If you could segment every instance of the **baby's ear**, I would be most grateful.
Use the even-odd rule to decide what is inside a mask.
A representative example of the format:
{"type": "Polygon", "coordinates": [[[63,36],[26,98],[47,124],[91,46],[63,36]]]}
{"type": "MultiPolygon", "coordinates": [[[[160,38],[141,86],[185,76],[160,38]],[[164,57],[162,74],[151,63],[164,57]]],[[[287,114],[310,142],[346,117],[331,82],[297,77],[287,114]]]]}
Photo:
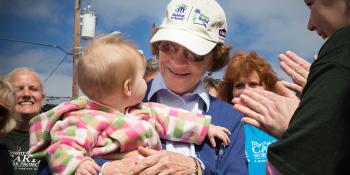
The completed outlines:
{"type": "Polygon", "coordinates": [[[131,79],[127,79],[124,83],[123,88],[123,92],[126,96],[130,97],[131,96],[131,92],[132,86],[131,88],[132,84],[131,79]]]}

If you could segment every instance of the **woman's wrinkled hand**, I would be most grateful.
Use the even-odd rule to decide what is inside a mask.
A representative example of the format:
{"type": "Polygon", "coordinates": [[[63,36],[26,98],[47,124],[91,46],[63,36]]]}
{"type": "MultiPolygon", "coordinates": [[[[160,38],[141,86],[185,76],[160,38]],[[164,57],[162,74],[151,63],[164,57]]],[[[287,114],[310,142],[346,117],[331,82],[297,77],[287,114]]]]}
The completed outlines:
{"type": "Polygon", "coordinates": [[[101,167],[100,167],[90,158],[88,159],[86,159],[81,162],[77,168],[74,174],[75,175],[95,175],[99,173],[101,169],[101,167]]]}
{"type": "Polygon", "coordinates": [[[138,150],[141,155],[145,157],[144,159],[139,161],[133,169],[132,171],[134,174],[143,175],[153,175],[157,174],[159,175],[163,175],[190,174],[194,174],[194,162],[192,158],[181,154],[162,150],[163,151],[158,151],[146,148],[140,147],[139,146],[138,150]]]}
{"type": "Polygon", "coordinates": [[[136,164],[136,162],[131,160],[132,159],[127,158],[120,160],[116,160],[108,162],[107,163],[103,169],[102,172],[103,175],[128,175],[133,174],[132,171],[136,164]]]}

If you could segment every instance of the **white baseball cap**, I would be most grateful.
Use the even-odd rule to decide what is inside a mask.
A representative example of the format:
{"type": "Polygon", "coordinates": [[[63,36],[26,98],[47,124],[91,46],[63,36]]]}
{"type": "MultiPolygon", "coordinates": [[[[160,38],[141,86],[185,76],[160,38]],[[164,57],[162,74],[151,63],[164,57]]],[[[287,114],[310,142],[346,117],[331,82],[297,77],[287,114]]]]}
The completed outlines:
{"type": "Polygon", "coordinates": [[[206,55],[219,43],[223,43],[226,37],[227,25],[225,13],[221,6],[214,0],[171,0],[167,7],[165,16],[157,32],[153,36],[150,41],[152,43],[165,40],[177,43],[185,47],[197,55],[206,55]]]}

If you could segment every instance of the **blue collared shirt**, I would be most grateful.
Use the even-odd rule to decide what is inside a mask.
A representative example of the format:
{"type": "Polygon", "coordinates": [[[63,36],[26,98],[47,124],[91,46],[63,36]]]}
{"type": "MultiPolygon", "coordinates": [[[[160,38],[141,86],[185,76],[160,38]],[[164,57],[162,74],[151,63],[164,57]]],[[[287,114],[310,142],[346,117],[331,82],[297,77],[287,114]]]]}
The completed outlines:
{"type": "MultiPolygon", "coordinates": [[[[173,107],[179,108],[198,113],[203,113],[203,111],[208,112],[210,105],[209,95],[206,90],[202,81],[200,81],[199,85],[195,88],[193,92],[182,95],[178,95],[167,89],[161,75],[159,75],[152,81],[152,85],[149,92],[146,98],[149,102],[153,96],[156,96],[157,102],[173,107]]],[[[171,141],[166,140],[165,142],[166,150],[175,152],[183,154],[189,156],[197,157],[194,144],[183,143],[171,141]]],[[[205,168],[203,163],[201,162],[202,169],[205,168]]]]}
{"type": "Polygon", "coordinates": [[[165,85],[161,75],[159,75],[153,80],[151,88],[147,97],[147,101],[149,101],[150,100],[152,96],[156,95],[159,103],[165,104],[169,106],[181,108],[189,111],[201,113],[204,111],[208,112],[210,105],[210,103],[209,96],[206,90],[202,81],[201,80],[199,84],[194,90],[194,91],[181,96],[174,93],[167,89],[165,85]]]}

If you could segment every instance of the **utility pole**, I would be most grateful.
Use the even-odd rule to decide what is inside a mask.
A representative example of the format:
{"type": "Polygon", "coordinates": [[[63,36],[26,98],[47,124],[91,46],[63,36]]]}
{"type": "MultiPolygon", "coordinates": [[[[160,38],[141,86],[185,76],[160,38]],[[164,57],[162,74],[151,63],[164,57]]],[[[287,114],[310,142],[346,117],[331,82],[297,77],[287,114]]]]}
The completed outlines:
{"type": "Polygon", "coordinates": [[[73,55],[73,73],[72,78],[73,76],[72,89],[72,98],[74,98],[78,97],[79,91],[78,82],[77,84],[76,67],[77,63],[80,56],[80,4],[81,6],[80,0],[75,0],[75,8],[74,27],[74,36],[73,55]]]}

